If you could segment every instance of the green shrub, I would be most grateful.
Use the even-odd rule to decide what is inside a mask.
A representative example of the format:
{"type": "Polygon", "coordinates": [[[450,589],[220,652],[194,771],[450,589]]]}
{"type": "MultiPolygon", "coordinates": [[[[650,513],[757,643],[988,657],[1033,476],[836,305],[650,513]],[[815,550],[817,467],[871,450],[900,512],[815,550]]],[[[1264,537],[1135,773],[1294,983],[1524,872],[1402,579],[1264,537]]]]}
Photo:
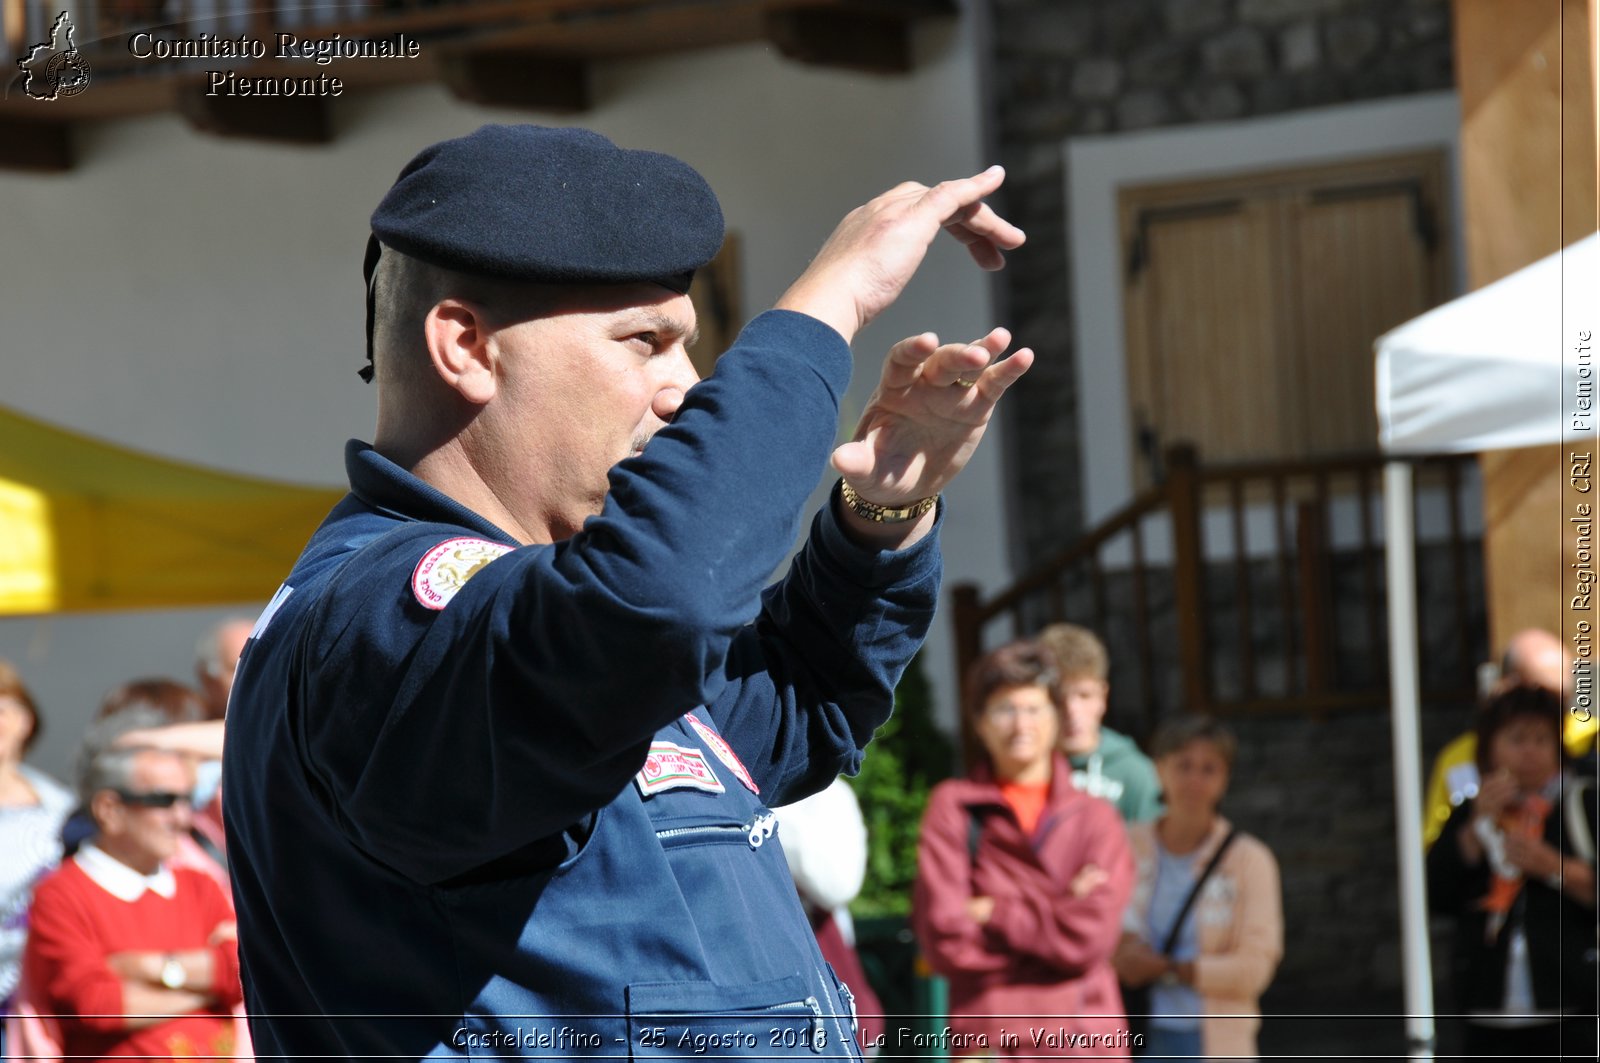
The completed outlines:
{"type": "Polygon", "coordinates": [[[917,844],[921,820],[931,786],[952,774],[953,744],[933,721],[929,688],[919,656],[912,660],[896,690],[894,715],[877,733],[867,751],[861,773],[850,781],[861,806],[868,832],[868,862],[863,890],[851,906],[852,913],[860,918],[908,915],[917,862],[917,844]]]}

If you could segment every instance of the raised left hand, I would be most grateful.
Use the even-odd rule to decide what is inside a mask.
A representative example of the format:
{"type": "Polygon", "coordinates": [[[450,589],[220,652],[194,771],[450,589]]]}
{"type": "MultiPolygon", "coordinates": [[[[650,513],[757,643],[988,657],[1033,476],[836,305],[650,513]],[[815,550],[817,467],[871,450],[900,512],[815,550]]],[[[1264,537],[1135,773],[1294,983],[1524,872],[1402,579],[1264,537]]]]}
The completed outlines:
{"type": "Polygon", "coordinates": [[[976,342],[941,344],[932,332],[900,340],[888,353],[880,382],[864,411],[852,440],[834,450],[832,464],[864,500],[896,508],[939,493],[967,463],[983,436],[995,406],[1008,388],[1030,368],[1034,355],[1026,347],[999,361],[1012,339],[1007,329],[997,328],[976,342]]]}
{"type": "Polygon", "coordinates": [[[1509,832],[1505,836],[1505,854],[1508,862],[1523,872],[1527,877],[1543,879],[1561,871],[1562,860],[1560,852],[1540,839],[1509,832]]]}

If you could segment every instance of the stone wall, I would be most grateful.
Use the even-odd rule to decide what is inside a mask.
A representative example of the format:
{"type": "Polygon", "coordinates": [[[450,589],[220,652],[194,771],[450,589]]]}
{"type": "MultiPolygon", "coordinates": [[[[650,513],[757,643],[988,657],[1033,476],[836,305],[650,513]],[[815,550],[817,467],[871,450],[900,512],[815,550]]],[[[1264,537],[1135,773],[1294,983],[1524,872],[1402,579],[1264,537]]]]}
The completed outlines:
{"type": "MultiPolygon", "coordinates": [[[[1385,710],[1364,710],[1319,720],[1302,717],[1263,717],[1230,721],[1240,740],[1240,752],[1223,813],[1268,844],[1280,864],[1285,922],[1285,956],[1262,1004],[1266,1015],[1348,1015],[1352,1021],[1332,1026],[1333,1041],[1321,1047],[1297,1043],[1297,1053],[1340,1053],[1363,1036],[1361,1016],[1404,1013],[1404,1005],[1391,727],[1385,710]]],[[[1425,707],[1421,719],[1423,749],[1435,751],[1463,730],[1472,712],[1469,704],[1436,704],[1425,707]]],[[[1433,947],[1437,1011],[1450,1013],[1448,922],[1435,921],[1433,947]]],[[[1422,766],[1425,780],[1432,756],[1422,766]]]]}
{"type": "Polygon", "coordinates": [[[1017,509],[1023,568],[1084,529],[1077,408],[1087,397],[1076,394],[1064,201],[1063,141],[1070,137],[1236,119],[1452,87],[1450,0],[989,0],[993,44],[992,67],[1000,158],[1010,171],[1004,208],[1030,235],[1002,276],[1013,330],[1041,353],[1027,383],[1009,396],[1013,448],[1008,476],[1015,495],[1028,501],[1017,509]]]}

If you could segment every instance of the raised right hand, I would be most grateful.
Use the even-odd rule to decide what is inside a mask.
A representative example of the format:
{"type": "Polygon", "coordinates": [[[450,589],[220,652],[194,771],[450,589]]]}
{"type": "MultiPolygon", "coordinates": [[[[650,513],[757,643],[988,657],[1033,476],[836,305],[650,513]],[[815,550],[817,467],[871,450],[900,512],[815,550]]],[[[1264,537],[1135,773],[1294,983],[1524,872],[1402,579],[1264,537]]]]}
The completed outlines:
{"type": "Polygon", "coordinates": [[[1503,768],[1486,776],[1482,781],[1479,792],[1474,799],[1473,810],[1474,816],[1497,820],[1503,811],[1516,801],[1519,794],[1518,786],[1510,773],[1503,768]]]}
{"type": "Polygon", "coordinates": [[[966,246],[979,267],[992,271],[1004,267],[1004,251],[1021,246],[1025,238],[1023,231],[1000,217],[983,201],[1004,182],[1004,169],[997,165],[970,178],[943,182],[931,188],[914,182],[901,184],[852,211],[841,222],[808,267],[775,306],[806,313],[835,328],[849,342],[859,330],[895,301],[916,271],[941,228],[966,246]]]}

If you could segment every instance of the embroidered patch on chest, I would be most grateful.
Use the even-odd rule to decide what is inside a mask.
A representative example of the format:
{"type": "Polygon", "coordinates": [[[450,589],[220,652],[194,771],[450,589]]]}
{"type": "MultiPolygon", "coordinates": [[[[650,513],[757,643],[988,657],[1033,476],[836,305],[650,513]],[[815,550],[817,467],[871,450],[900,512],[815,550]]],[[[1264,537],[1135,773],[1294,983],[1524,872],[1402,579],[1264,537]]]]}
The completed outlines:
{"type": "Polygon", "coordinates": [[[695,731],[717,756],[751,792],[759,795],[759,788],[742,762],[722,737],[698,719],[692,712],[684,716],[695,731]]]}
{"type": "Polygon", "coordinates": [[[491,561],[511,551],[512,547],[477,538],[461,537],[442,542],[427,552],[417,564],[412,577],[412,589],[419,603],[432,610],[442,610],[472,576],[491,561]]]}
{"type": "Polygon", "coordinates": [[[637,773],[635,781],[642,795],[647,797],[663,791],[682,788],[690,788],[712,793],[724,793],[725,789],[701,750],[664,741],[657,741],[652,744],[643,768],[637,773]]]}

